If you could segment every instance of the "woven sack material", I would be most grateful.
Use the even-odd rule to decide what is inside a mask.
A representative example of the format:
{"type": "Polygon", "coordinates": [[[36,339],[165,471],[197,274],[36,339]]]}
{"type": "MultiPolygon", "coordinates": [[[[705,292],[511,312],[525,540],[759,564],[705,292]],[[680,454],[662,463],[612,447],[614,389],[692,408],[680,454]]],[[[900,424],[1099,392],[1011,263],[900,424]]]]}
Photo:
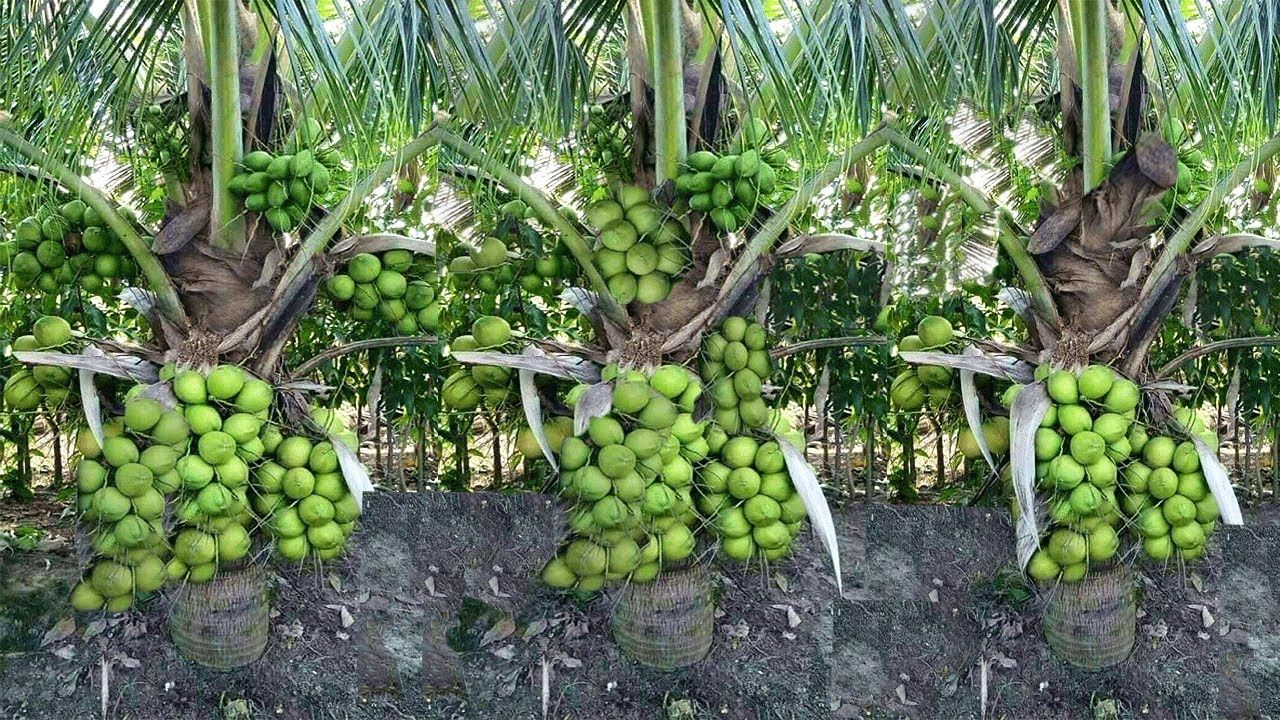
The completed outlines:
{"type": "Polygon", "coordinates": [[[175,645],[184,656],[198,664],[217,669],[232,669],[252,663],[263,654],[268,639],[269,621],[266,576],[260,568],[250,567],[245,569],[218,573],[210,582],[198,584],[188,583],[178,590],[170,609],[170,632],[175,645]]]}
{"type": "Polygon", "coordinates": [[[628,585],[621,590],[613,608],[613,630],[615,641],[624,653],[641,664],[660,670],[673,670],[695,664],[707,656],[712,642],[714,626],[714,607],[710,574],[705,568],[696,567],[662,574],[652,583],[628,585]]]}
{"type": "Polygon", "coordinates": [[[1050,591],[1044,614],[1044,630],[1048,644],[1056,656],[1073,665],[1093,671],[1122,663],[1130,654],[1135,644],[1136,608],[1132,574],[1127,566],[1118,565],[1107,569],[1092,571],[1080,583],[1061,583],[1050,591]]]}

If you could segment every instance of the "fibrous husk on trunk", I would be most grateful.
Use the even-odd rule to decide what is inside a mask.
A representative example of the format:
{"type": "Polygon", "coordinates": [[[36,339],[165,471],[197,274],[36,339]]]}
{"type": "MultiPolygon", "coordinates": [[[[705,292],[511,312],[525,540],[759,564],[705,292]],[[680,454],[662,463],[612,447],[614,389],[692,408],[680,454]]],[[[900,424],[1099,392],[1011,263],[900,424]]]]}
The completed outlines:
{"type": "Polygon", "coordinates": [[[212,332],[227,333],[241,327],[271,299],[272,288],[265,285],[255,287],[260,277],[266,253],[259,254],[253,246],[243,255],[236,255],[210,246],[204,242],[197,240],[164,257],[165,268],[173,281],[193,326],[202,327],[212,332]]]}
{"type": "MultiPolygon", "coordinates": [[[[1156,226],[1151,223],[1151,207],[1165,191],[1174,186],[1177,178],[1177,156],[1175,150],[1158,135],[1148,134],[1114,167],[1106,180],[1096,189],[1082,196],[1079,192],[1067,192],[1067,200],[1047,212],[1032,235],[1029,250],[1036,256],[1068,327],[1088,336],[1101,332],[1132,308],[1139,294],[1137,283],[1125,283],[1132,273],[1142,271],[1133,267],[1134,262],[1144,263],[1147,255],[1139,251],[1156,226]]],[[[1078,188],[1080,181],[1078,173],[1068,183],[1078,188]]]]}

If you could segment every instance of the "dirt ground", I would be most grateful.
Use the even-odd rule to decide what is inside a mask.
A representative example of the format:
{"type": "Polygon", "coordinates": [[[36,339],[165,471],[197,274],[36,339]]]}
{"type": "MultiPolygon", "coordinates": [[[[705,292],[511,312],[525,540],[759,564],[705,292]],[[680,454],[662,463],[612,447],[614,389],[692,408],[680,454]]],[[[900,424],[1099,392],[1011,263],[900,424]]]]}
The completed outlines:
{"type": "Polygon", "coordinates": [[[1271,508],[1257,519],[1249,532],[1219,537],[1206,561],[1185,570],[1138,566],[1139,614],[1135,651],[1124,663],[1100,672],[1080,671],[1054,658],[1044,642],[1040,614],[1042,599],[1013,572],[1010,554],[1013,541],[1007,514],[976,508],[871,506],[867,529],[867,578],[874,578],[868,601],[837,606],[832,664],[845,667],[845,677],[833,676],[832,693],[840,702],[833,713],[836,718],[995,718],[1051,720],[1142,718],[1199,719],[1275,717],[1280,685],[1275,682],[1275,587],[1261,588],[1232,580],[1272,566],[1256,536],[1276,526],[1271,508]],[[1226,669],[1233,657],[1252,671],[1249,682],[1235,680],[1236,690],[1229,701],[1219,687],[1232,682],[1226,669]],[[1245,609],[1265,626],[1242,624],[1245,609]]]}
{"type": "Polygon", "coordinates": [[[580,600],[538,587],[534,575],[555,544],[563,519],[551,498],[535,495],[380,493],[372,497],[349,559],[317,572],[275,568],[275,608],[267,656],[247,669],[226,673],[204,670],[178,655],[169,640],[163,600],[106,623],[86,615],[69,624],[64,595],[77,572],[68,543],[49,543],[33,552],[0,552],[0,642],[0,720],[151,720],[543,718],[557,719],[688,720],[707,718],[995,718],[1049,720],[1280,718],[1280,602],[1273,562],[1280,552],[1280,512],[1269,506],[1245,528],[1220,535],[1207,562],[1184,573],[1142,568],[1137,649],[1128,661],[1101,674],[1076,671],[1053,658],[1042,640],[1038,599],[1011,569],[1012,538],[1007,513],[983,508],[858,505],[836,510],[845,594],[838,598],[829,559],[813,533],[802,536],[795,557],[767,570],[718,567],[715,639],[709,658],[685,670],[665,674],[643,668],[621,654],[610,638],[611,595],[580,600]]]}
{"type": "MultiPolygon", "coordinates": [[[[720,600],[710,657],[688,669],[667,674],[645,669],[622,655],[611,639],[610,612],[614,598],[607,593],[582,601],[518,579],[534,575],[553,549],[562,519],[544,497],[482,495],[427,496],[388,496],[370,511],[394,528],[402,515],[439,520],[420,554],[436,598],[417,599],[402,585],[372,589],[372,595],[399,595],[403,606],[422,601],[427,634],[425,655],[458,668],[452,677],[407,654],[396,657],[399,707],[443,718],[542,717],[545,676],[547,717],[625,719],[739,717],[808,718],[828,716],[826,654],[831,642],[829,616],[836,583],[828,560],[813,536],[805,537],[793,559],[763,571],[753,568],[725,568],[715,576],[720,600]],[[416,668],[422,668],[422,698],[403,691],[416,668]],[[439,570],[460,563],[465,567],[461,584],[439,570]],[[431,620],[443,620],[449,637],[432,638],[431,620]],[[516,518],[538,520],[545,531],[528,533],[528,524],[516,518]],[[495,558],[496,548],[515,548],[495,558]],[[449,505],[465,503],[468,513],[449,505]]],[[[846,593],[857,590],[862,552],[861,522],[853,519],[839,522],[846,593]]],[[[394,549],[408,533],[388,533],[364,550],[363,580],[371,586],[386,582],[370,557],[403,558],[407,549],[394,549]]],[[[383,682],[362,675],[363,695],[371,696],[383,682]]],[[[375,656],[397,655],[380,647],[375,656]]]]}

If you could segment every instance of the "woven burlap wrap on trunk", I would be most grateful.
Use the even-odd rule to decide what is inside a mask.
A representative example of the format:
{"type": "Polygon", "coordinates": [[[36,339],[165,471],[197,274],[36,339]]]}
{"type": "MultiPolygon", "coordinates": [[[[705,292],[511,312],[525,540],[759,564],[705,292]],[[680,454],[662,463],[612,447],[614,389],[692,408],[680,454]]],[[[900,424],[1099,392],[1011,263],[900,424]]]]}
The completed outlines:
{"type": "Polygon", "coordinates": [[[1080,583],[1062,583],[1050,591],[1044,613],[1044,630],[1048,644],[1056,656],[1073,665],[1086,669],[1095,670],[1115,665],[1125,660],[1134,648],[1136,623],[1136,605],[1132,571],[1123,564],[1111,568],[1092,570],[1080,583]]]}
{"type": "Polygon", "coordinates": [[[710,574],[704,567],[662,573],[653,583],[628,585],[619,591],[613,610],[613,630],[615,641],[625,654],[639,663],[659,670],[673,670],[697,663],[707,655],[711,646],[714,626],[714,607],[710,574]]]}
{"type": "Polygon", "coordinates": [[[207,583],[199,584],[188,583],[178,590],[170,609],[170,632],[175,645],[184,656],[199,664],[216,669],[232,669],[252,663],[263,654],[268,639],[269,617],[266,576],[260,568],[252,567],[246,569],[222,572],[207,583]]]}

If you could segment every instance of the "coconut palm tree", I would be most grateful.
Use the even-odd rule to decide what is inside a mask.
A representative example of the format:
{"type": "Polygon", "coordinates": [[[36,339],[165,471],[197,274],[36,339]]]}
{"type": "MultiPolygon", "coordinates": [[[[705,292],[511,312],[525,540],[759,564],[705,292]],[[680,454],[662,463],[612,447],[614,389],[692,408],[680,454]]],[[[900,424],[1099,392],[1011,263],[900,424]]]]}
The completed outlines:
{"type": "Polygon", "coordinates": [[[541,0],[467,6],[431,0],[304,3],[61,0],[7,4],[3,96],[11,99],[0,134],[10,171],[37,174],[44,186],[23,179],[22,189],[55,187],[92,207],[126,246],[152,302],[156,333],[148,355],[208,364],[220,358],[252,364],[259,373],[276,374],[283,344],[308,306],[327,265],[323,255],[370,197],[406,163],[429,154],[444,168],[471,167],[529,203],[544,222],[564,237],[612,324],[682,328],[713,293],[718,313],[742,293],[742,283],[813,193],[831,181],[851,158],[867,156],[881,141],[857,145],[874,129],[884,105],[926,108],[954,96],[954,89],[927,82],[925,57],[899,5],[887,2],[742,3],[556,2],[541,0]],[[651,189],[676,178],[690,149],[720,146],[752,115],[770,119],[803,169],[796,200],[778,212],[759,212],[750,243],[716,259],[735,258],[725,289],[696,289],[717,239],[710,232],[694,243],[695,270],[667,303],[633,318],[605,291],[581,226],[565,218],[522,178],[515,159],[532,147],[571,145],[592,104],[606,96],[627,97],[635,139],[632,176],[651,189]],[[333,149],[341,187],[292,217],[246,209],[233,181],[250,154],[297,150],[301,139],[333,149]],[[104,187],[95,169],[146,144],[157,123],[179,138],[151,183],[104,187]],[[119,212],[119,199],[159,187],[164,201],[140,220],[119,212]]]}
{"type": "MultiPolygon", "coordinates": [[[[1186,360],[1219,350],[1277,343],[1273,337],[1233,338],[1194,348],[1161,368],[1152,367],[1151,350],[1190,273],[1207,257],[1275,245],[1275,240],[1237,231],[1241,205],[1265,203],[1270,183],[1255,184],[1255,197],[1245,197],[1249,179],[1269,179],[1280,140],[1275,134],[1273,32],[1266,21],[1273,11],[1267,3],[1231,2],[1188,7],[1156,2],[1010,2],[975,8],[966,3],[929,4],[923,25],[937,36],[936,52],[974,70],[961,70],[981,120],[961,122],[957,136],[987,135],[985,142],[971,143],[957,159],[898,143],[921,167],[972,207],[990,215],[1021,289],[1005,294],[1025,321],[1030,341],[1022,348],[986,346],[992,357],[1076,368],[1095,362],[1110,365],[1147,386],[1156,423],[1163,424],[1170,415],[1170,400],[1158,387],[1186,360]],[[975,188],[971,169],[983,163],[1000,167],[997,178],[975,188]]],[[[1033,462],[1019,462],[1015,449],[1013,472],[1021,512],[1019,551],[1024,565],[1037,544],[1033,462]]],[[[1239,522],[1239,512],[1224,473],[1207,473],[1227,522],[1239,522]]],[[[1028,366],[941,360],[1029,384],[1028,366]]],[[[1024,424],[1013,445],[1027,447],[1038,420],[1024,424]]],[[[1025,418],[1038,393],[1020,393],[1025,418]]],[[[1216,466],[1213,450],[1201,451],[1205,466],[1216,466]]],[[[966,412],[981,445],[975,409],[966,412]]],[[[925,355],[905,354],[910,362],[931,362],[925,355]]]]}

